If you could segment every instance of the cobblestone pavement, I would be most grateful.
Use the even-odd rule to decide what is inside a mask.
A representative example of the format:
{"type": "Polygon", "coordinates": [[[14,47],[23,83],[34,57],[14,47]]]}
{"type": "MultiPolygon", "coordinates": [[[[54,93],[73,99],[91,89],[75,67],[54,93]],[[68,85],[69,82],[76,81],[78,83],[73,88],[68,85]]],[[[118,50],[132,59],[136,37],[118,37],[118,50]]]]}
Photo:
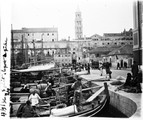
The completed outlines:
{"type": "MultiPolygon", "coordinates": [[[[127,70],[125,69],[120,70],[112,69],[111,68],[112,73],[112,77],[111,80],[113,80],[120,76],[121,76],[125,78],[126,78],[127,73],[131,72],[130,73],[132,72],[128,69],[127,70]]],[[[94,76],[99,77],[100,77],[100,71],[97,69],[89,71],[91,72],[91,73],[85,76],[90,76],[90,78],[93,77],[96,77],[94,76]]],[[[77,72],[75,73],[78,74],[82,74],[80,75],[85,74],[88,72],[84,70],[85,71],[77,72]]],[[[101,77],[106,77],[106,73],[104,68],[103,70],[103,76],[101,77]]],[[[93,78],[93,79],[94,79],[95,78],[93,78]]]]}

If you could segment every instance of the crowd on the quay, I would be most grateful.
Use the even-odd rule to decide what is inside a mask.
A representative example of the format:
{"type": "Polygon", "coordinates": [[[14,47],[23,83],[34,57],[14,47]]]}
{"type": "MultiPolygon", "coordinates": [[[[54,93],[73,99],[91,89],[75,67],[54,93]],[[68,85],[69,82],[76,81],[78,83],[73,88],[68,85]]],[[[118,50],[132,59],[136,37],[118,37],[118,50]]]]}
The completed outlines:
{"type": "Polygon", "coordinates": [[[100,62],[93,63],[81,64],[79,63],[77,67],[75,66],[73,66],[73,68],[75,71],[76,73],[76,71],[87,70],[87,73],[90,74],[91,72],[90,73],[91,69],[93,70],[96,69],[100,70],[100,76],[103,76],[103,69],[105,69],[106,73],[106,79],[108,76],[108,79],[111,79],[112,78],[111,74],[112,75],[111,67],[111,63],[110,62],[106,62],[98,61],[100,62]]]}
{"type": "MultiPolygon", "coordinates": [[[[127,89],[128,92],[140,93],[142,92],[141,88],[142,90],[141,86],[142,80],[142,70],[139,66],[136,61],[133,61],[133,64],[132,64],[130,69],[132,70],[128,72],[130,73],[127,73],[126,80],[124,84],[119,87],[118,86],[118,90],[125,89],[127,89]]],[[[111,72],[112,63],[108,62],[105,62],[99,61],[96,66],[96,67],[94,67],[94,65],[92,63],[82,64],[79,63],[75,65],[73,65],[72,70],[76,71],[74,72],[78,71],[76,72],[83,70],[87,70],[87,73],[90,74],[90,70],[93,69],[97,68],[96,69],[100,70],[100,76],[103,76],[103,69],[105,69],[106,73],[106,77],[107,79],[107,76],[109,81],[112,77],[112,70],[111,72]]],[[[119,70],[118,69],[120,70],[124,68],[127,69],[127,63],[125,62],[121,64],[117,61],[117,68],[115,69],[119,70]]]]}

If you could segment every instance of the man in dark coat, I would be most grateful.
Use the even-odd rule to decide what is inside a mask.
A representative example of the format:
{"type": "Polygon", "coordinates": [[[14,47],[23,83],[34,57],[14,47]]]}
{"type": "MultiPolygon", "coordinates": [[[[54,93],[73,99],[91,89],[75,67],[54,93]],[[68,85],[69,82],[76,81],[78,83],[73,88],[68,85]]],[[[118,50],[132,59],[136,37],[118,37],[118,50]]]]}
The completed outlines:
{"type": "Polygon", "coordinates": [[[90,63],[88,63],[87,66],[88,74],[90,74],[90,63]]]}
{"type": "Polygon", "coordinates": [[[110,80],[111,79],[111,75],[112,73],[110,69],[110,65],[109,62],[106,62],[105,67],[106,71],[106,75],[110,74],[109,75],[110,80]]]}
{"type": "Polygon", "coordinates": [[[139,71],[138,66],[136,63],[136,62],[135,60],[132,66],[131,65],[131,70],[133,78],[133,80],[136,76],[137,77],[139,71]]]}
{"type": "Polygon", "coordinates": [[[26,104],[23,109],[22,112],[22,117],[33,117],[35,113],[35,112],[32,106],[31,107],[31,102],[28,100],[26,103],[26,104]]]}

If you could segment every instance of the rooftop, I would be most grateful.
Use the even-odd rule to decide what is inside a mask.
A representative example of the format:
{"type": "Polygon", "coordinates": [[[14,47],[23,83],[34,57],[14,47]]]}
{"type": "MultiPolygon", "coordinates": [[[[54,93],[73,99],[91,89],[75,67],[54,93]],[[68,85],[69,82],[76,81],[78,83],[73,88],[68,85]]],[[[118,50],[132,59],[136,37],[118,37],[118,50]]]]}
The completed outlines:
{"type": "Polygon", "coordinates": [[[53,28],[55,27],[51,28],[24,28],[17,30],[12,30],[13,32],[18,33],[25,33],[23,32],[28,33],[26,32],[30,33],[29,32],[33,33],[40,32],[58,32],[58,28],[53,28]]]}
{"type": "Polygon", "coordinates": [[[133,53],[133,45],[125,45],[117,49],[115,49],[108,54],[109,55],[120,55],[124,54],[125,55],[129,54],[132,55],[133,53]]]}

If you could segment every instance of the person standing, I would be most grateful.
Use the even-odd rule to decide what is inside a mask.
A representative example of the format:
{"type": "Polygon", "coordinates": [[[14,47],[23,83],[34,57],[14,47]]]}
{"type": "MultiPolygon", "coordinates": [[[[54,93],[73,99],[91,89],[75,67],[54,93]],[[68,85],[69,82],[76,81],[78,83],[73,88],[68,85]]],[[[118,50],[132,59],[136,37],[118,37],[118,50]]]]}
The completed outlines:
{"type": "Polygon", "coordinates": [[[117,69],[120,69],[120,62],[117,58],[117,69]]]}
{"type": "Polygon", "coordinates": [[[99,64],[99,68],[101,73],[100,76],[104,75],[103,74],[103,63],[101,61],[99,64]]]}
{"type": "Polygon", "coordinates": [[[127,63],[128,62],[124,61],[124,68],[127,68],[127,63]]]}
{"type": "MultiPolygon", "coordinates": [[[[110,65],[109,62],[106,62],[105,67],[106,71],[106,75],[108,75],[109,73],[109,77],[111,80],[111,75],[112,73],[110,69],[110,65]]],[[[106,77],[107,77],[108,76],[106,76],[106,77]]]]}
{"type": "Polygon", "coordinates": [[[34,92],[29,96],[29,101],[30,101],[33,108],[35,109],[36,105],[39,104],[39,100],[41,100],[40,96],[36,93],[36,90],[32,91],[34,92]]]}
{"type": "Polygon", "coordinates": [[[90,62],[89,64],[88,62],[87,67],[88,74],[90,74],[90,62]]]}
{"type": "Polygon", "coordinates": [[[78,107],[80,105],[81,93],[82,87],[82,83],[81,82],[82,78],[77,78],[77,80],[72,84],[71,88],[74,89],[74,97],[73,104],[76,104],[78,107]]]}
{"type": "Polygon", "coordinates": [[[120,63],[118,61],[117,65],[117,69],[122,69],[120,67],[120,63]]]}
{"type": "Polygon", "coordinates": [[[136,76],[137,77],[139,71],[138,66],[136,62],[137,61],[134,61],[132,67],[131,65],[131,70],[133,78],[133,80],[136,76]]]}

